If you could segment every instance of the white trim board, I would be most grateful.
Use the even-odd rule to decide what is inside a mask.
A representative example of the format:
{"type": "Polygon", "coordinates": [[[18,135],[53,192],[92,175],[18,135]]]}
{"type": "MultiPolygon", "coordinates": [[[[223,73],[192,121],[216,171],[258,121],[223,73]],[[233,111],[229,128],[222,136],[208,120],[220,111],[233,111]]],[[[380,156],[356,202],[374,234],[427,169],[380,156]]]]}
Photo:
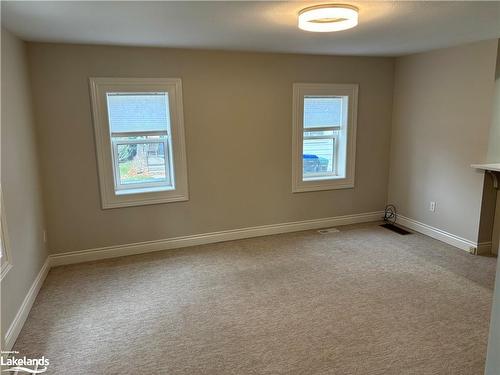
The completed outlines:
{"type": "Polygon", "coordinates": [[[199,234],[171,238],[153,241],[149,241],[120,245],[97,248],[51,255],[51,266],[57,266],[117,257],[192,246],[248,238],[306,230],[317,229],[328,227],[368,222],[382,220],[383,212],[379,211],[374,212],[334,217],[301,221],[267,225],[244,228],[199,234]]]}
{"type": "Polygon", "coordinates": [[[437,228],[431,226],[407,217],[398,214],[397,219],[397,223],[408,228],[426,235],[468,252],[471,252],[471,248],[478,250],[477,249],[479,244],[477,243],[437,228]]]}
{"type": "Polygon", "coordinates": [[[11,324],[6,333],[5,338],[5,350],[11,350],[26,320],[35,300],[42,285],[51,267],[50,261],[50,257],[47,257],[37,276],[33,282],[25,298],[11,324]]]}

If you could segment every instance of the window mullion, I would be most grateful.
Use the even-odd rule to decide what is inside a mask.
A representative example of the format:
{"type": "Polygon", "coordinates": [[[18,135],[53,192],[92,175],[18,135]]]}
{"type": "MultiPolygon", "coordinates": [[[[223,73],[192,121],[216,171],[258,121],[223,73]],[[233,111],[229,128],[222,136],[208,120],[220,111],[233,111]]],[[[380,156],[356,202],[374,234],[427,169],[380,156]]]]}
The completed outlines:
{"type": "Polygon", "coordinates": [[[168,131],[149,131],[147,132],[113,132],[111,133],[111,137],[120,137],[124,138],[131,137],[138,137],[159,136],[168,136],[168,131]]]}
{"type": "Polygon", "coordinates": [[[337,131],[341,130],[341,126],[333,126],[325,127],[327,126],[323,126],[321,127],[303,127],[303,132],[307,132],[326,131],[337,131]]]}
{"type": "Polygon", "coordinates": [[[331,135],[313,136],[305,136],[305,134],[303,138],[304,140],[315,139],[335,139],[336,137],[335,135],[331,135]]]}
{"type": "Polygon", "coordinates": [[[165,140],[163,139],[133,139],[119,140],[115,138],[113,138],[113,142],[119,144],[123,145],[126,144],[144,144],[161,143],[165,140]]]}

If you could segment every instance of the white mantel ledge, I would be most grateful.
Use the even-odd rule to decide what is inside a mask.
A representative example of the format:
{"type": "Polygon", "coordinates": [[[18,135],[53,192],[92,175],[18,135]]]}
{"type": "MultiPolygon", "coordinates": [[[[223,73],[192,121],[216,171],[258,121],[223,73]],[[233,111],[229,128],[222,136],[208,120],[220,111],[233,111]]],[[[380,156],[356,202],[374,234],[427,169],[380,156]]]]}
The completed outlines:
{"type": "Polygon", "coordinates": [[[493,181],[493,187],[498,190],[500,185],[499,179],[496,172],[500,172],[500,163],[488,163],[486,164],[472,164],[471,167],[474,168],[478,169],[483,170],[491,176],[493,181]]]}
{"type": "Polygon", "coordinates": [[[487,171],[500,172],[500,163],[489,163],[485,164],[472,164],[471,167],[474,168],[483,170],[487,171]]]}

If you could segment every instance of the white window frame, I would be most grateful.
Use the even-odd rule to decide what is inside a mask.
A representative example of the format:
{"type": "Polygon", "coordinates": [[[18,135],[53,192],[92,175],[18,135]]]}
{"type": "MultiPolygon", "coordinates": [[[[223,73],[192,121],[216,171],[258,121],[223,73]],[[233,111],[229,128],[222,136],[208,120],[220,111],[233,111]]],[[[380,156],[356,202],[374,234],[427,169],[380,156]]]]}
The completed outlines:
{"type": "Polygon", "coordinates": [[[292,192],[301,192],[340,189],[353,188],[355,179],[356,130],[357,126],[357,109],[359,85],[353,84],[297,83],[293,83],[293,109],[292,120],[293,124],[292,135],[292,192]],[[334,158],[334,173],[327,176],[323,174],[315,178],[303,178],[303,149],[304,133],[315,130],[334,130],[334,135],[325,137],[333,137],[338,147],[334,147],[335,154],[334,158]],[[337,96],[348,97],[347,106],[343,109],[343,113],[347,113],[347,120],[339,127],[304,128],[303,122],[304,112],[304,100],[305,96],[337,96]],[[347,148],[342,152],[338,151],[343,147],[347,148]],[[345,154],[345,160],[338,157],[345,154]],[[344,142],[343,137],[348,137],[344,142]],[[336,136],[335,131],[340,132],[336,136]]]}
{"type": "Polygon", "coordinates": [[[0,186],[0,243],[2,254],[0,261],[0,282],[5,277],[8,272],[12,267],[12,259],[10,253],[10,244],[9,242],[7,228],[5,212],[5,208],[2,191],[0,186]]]}
{"type": "MultiPolygon", "coordinates": [[[[90,86],[98,168],[102,208],[107,209],[122,207],[156,204],[181,201],[189,200],[188,190],[187,167],[185,144],[181,78],[100,78],[90,77],[90,86]],[[165,134],[170,140],[171,148],[168,141],[164,139],[153,139],[135,140],[131,143],[164,143],[164,152],[170,155],[169,161],[173,174],[172,178],[173,188],[162,187],[155,183],[133,184],[133,186],[120,186],[118,163],[115,153],[118,145],[128,141],[112,141],[107,108],[107,93],[119,93],[141,93],[164,92],[168,93],[170,116],[170,134],[165,134]]],[[[158,135],[157,132],[146,132],[137,132],[138,135],[158,135]]],[[[129,136],[130,132],[123,135],[129,136]]]]}

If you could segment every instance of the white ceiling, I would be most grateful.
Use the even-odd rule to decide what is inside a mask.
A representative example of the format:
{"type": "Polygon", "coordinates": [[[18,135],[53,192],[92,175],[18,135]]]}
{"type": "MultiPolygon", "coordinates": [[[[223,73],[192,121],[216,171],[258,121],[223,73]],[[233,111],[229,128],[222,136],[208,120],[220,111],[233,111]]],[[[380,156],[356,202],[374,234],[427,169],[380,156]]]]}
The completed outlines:
{"type": "Polygon", "coordinates": [[[334,33],[311,33],[297,29],[297,14],[300,9],[319,2],[278,2],[256,1],[210,2],[181,2],[105,1],[101,2],[81,1],[1,1],[2,25],[25,40],[35,41],[177,47],[213,49],[360,55],[400,55],[476,41],[500,37],[500,2],[412,2],[347,1],[360,8],[359,26],[353,29],[334,33]]]}

